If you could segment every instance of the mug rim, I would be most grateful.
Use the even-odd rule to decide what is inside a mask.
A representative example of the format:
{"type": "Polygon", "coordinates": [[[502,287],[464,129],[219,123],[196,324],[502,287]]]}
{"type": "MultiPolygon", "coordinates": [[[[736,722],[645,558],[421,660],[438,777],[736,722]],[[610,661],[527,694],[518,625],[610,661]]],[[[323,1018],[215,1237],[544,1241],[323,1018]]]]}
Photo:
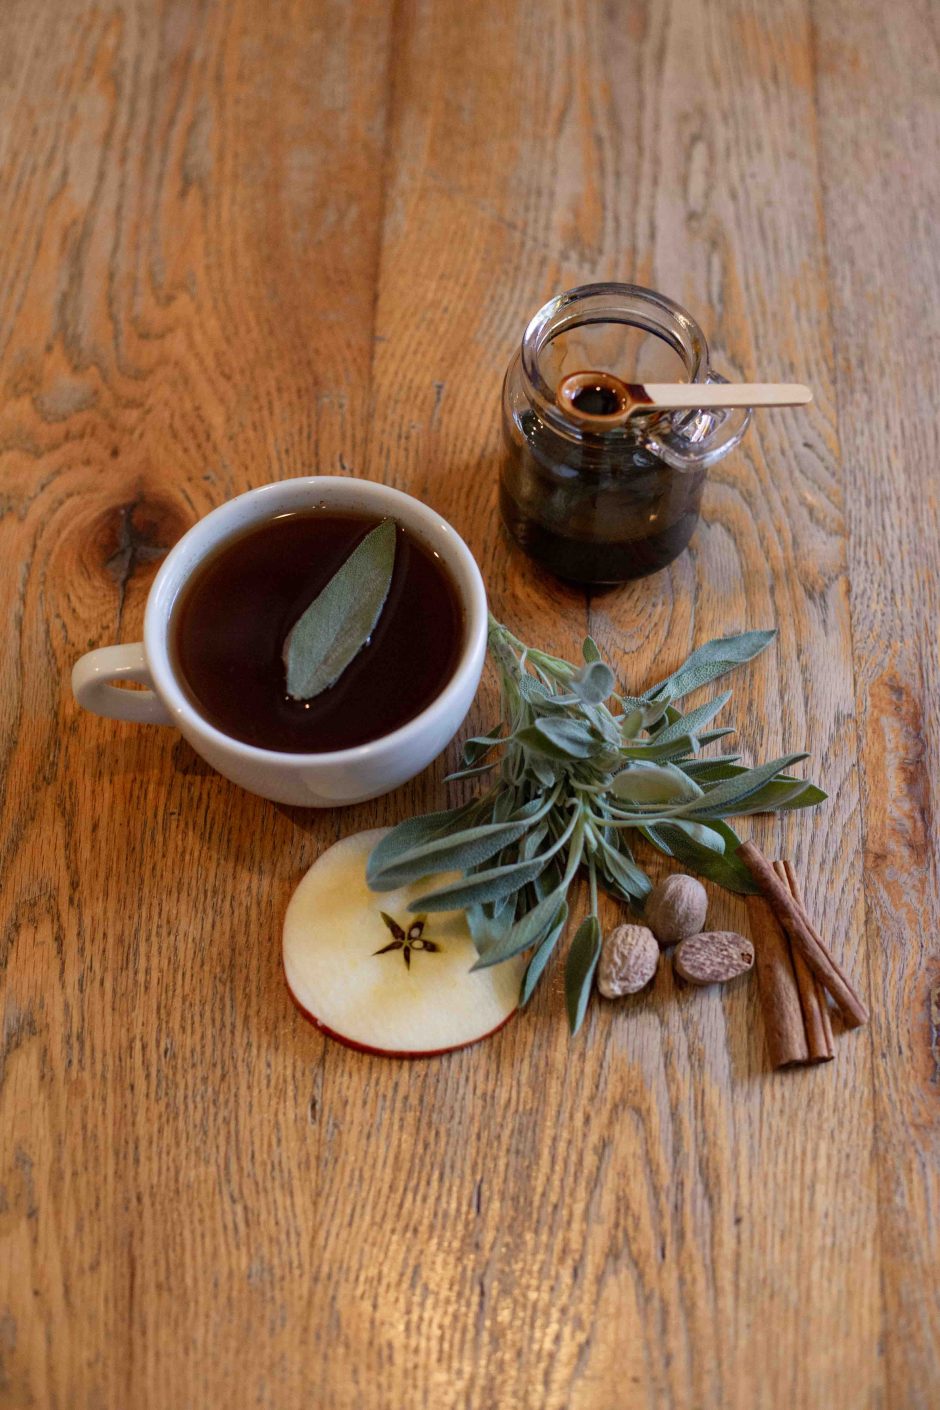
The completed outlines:
{"type": "Polygon", "coordinates": [[[482,574],[471,551],[453,526],[439,513],[411,494],[380,482],[349,475],[310,475],[269,482],[228,499],[199,518],[173,547],[161,565],[146,601],[143,635],[144,653],[156,692],[179,728],[185,725],[215,747],[260,764],[308,768],[317,763],[340,767],[365,762],[402,744],[421,731],[459,697],[485,654],[488,623],[488,605],[482,574]],[[364,743],[338,750],[294,752],[270,749],[244,742],[211,724],[182,689],[170,652],[170,625],[180,592],[209,554],[248,525],[270,517],[270,502],[309,495],[313,498],[330,497],[336,506],[383,508],[440,551],[452,578],[465,613],[465,638],[454,670],[438,695],[416,715],[392,731],[364,743]],[[185,568],[196,543],[196,556],[185,568]]]}

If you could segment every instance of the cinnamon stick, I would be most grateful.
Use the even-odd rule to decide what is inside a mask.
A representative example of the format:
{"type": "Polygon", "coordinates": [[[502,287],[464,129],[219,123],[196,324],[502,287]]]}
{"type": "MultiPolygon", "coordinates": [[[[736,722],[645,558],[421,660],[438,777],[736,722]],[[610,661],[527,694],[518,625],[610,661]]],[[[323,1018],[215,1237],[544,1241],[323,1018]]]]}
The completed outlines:
{"type": "MultiPolygon", "coordinates": [[[[834,1056],[834,1045],[827,1001],[822,987],[812,974],[802,955],[794,949],[791,955],[802,1011],[809,1061],[818,1062],[831,1060],[834,1056]]],[[[790,861],[779,861],[774,864],[778,877],[786,884],[797,903],[805,910],[803,899],[790,861]]]]}
{"type": "Polygon", "coordinates": [[[771,1065],[775,1069],[809,1062],[809,1050],[799,991],[791,958],[789,942],[766,899],[761,895],[747,896],[747,907],[751,937],[754,944],[758,989],[771,1065]]]}
{"type": "Polygon", "coordinates": [[[840,967],[828,951],[803,909],[776,875],[769,861],[754,844],[748,841],[741,844],[736,855],[745,863],[792,942],[795,951],[800,953],[815,976],[833,998],[847,1028],[855,1028],[867,1022],[869,1016],[867,1008],[840,967]]]}

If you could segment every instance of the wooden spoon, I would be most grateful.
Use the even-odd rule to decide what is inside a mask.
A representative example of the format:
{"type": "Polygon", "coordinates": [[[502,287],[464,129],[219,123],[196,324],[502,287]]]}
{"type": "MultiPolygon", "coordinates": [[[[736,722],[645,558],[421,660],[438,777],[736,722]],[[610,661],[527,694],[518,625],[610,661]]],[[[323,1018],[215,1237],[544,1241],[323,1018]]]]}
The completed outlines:
{"type": "Polygon", "coordinates": [[[802,384],[746,383],[742,384],[670,383],[629,384],[607,372],[579,371],[568,375],[557,385],[557,402],[566,414],[589,429],[613,429],[624,425],[633,413],[660,410],[806,405],[813,400],[811,390],[802,384]]]}

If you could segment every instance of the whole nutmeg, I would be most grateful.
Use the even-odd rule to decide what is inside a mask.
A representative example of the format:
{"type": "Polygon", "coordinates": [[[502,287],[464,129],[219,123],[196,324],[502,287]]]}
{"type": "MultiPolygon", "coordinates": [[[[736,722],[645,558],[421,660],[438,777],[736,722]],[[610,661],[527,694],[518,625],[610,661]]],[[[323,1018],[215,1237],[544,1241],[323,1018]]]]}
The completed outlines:
{"type": "Polygon", "coordinates": [[[642,925],[626,924],[617,927],[608,934],[604,941],[597,976],[597,986],[601,994],[609,999],[639,992],[654,976],[659,958],[659,947],[651,930],[642,925]]]}
{"type": "Polygon", "coordinates": [[[689,982],[698,985],[726,982],[750,970],[754,962],[754,950],[750,941],[741,935],[731,932],[704,932],[681,942],[675,952],[673,961],[676,973],[689,982]]]}
{"type": "Polygon", "coordinates": [[[647,899],[644,910],[644,919],[656,937],[661,947],[673,945],[701,932],[706,920],[707,906],[707,894],[701,883],[689,875],[672,874],[654,887],[647,899]]]}

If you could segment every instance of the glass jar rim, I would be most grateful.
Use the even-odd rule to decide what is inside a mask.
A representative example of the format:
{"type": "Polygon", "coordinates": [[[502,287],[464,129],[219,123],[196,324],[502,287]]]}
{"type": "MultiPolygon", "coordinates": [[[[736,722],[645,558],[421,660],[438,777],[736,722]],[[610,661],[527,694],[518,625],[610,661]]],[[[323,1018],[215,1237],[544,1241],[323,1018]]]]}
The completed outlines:
{"type": "MultiPolygon", "coordinates": [[[[600,282],[578,286],[555,296],[543,305],[530,320],[524,332],[521,349],[521,367],[527,395],[543,416],[568,433],[585,434],[564,415],[555,398],[555,389],[547,383],[540,366],[540,353],[554,337],[572,328],[593,323],[618,322],[641,328],[669,343],[684,361],[689,382],[706,382],[709,374],[708,345],[702,329],[682,306],[659,292],[642,286],[616,282],[600,282]]],[[[623,435],[622,431],[587,434],[623,435]]]]}

